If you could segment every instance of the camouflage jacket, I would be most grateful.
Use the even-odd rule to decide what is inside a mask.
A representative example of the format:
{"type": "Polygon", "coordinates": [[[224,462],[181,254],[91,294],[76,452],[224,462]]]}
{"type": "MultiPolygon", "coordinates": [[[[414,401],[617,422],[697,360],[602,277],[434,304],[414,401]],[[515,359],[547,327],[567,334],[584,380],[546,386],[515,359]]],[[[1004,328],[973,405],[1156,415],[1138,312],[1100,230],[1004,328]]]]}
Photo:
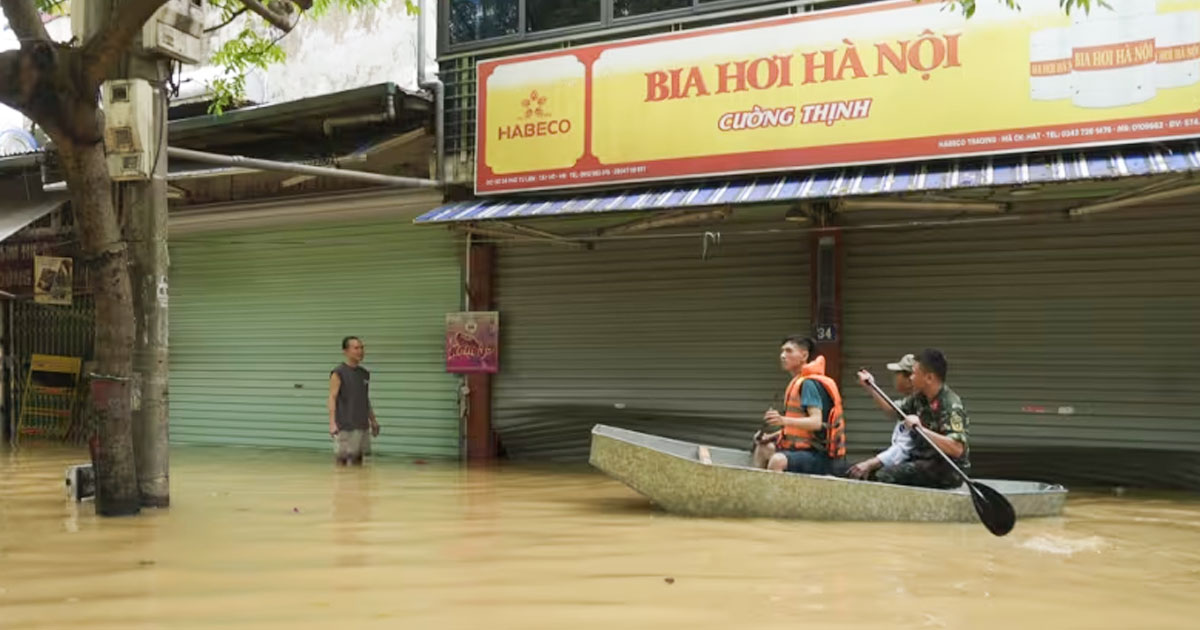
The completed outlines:
{"type": "MultiPolygon", "coordinates": [[[[916,393],[904,399],[900,406],[905,413],[918,416],[926,428],[962,443],[964,447],[963,455],[954,461],[964,470],[969,469],[969,419],[960,397],[944,384],[942,389],[933,400],[929,400],[924,394],[916,393]]],[[[941,459],[925,439],[914,435],[909,456],[910,460],[933,459],[941,459]]]]}

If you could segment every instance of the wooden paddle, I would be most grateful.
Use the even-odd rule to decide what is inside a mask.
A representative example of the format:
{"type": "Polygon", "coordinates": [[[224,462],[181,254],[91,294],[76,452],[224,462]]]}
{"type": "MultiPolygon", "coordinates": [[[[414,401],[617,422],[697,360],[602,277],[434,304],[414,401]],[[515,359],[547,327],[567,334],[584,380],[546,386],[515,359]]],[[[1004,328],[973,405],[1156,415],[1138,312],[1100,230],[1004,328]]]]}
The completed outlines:
{"type": "MultiPolygon", "coordinates": [[[[1004,536],[1013,529],[1016,519],[1014,509],[1006,497],[987,485],[973,481],[923,432],[918,430],[913,432],[921,436],[946,462],[963,480],[969,489],[974,507],[981,521],[990,532],[997,536],[1004,536]]],[[[867,382],[869,388],[888,403],[902,421],[907,416],[894,401],[884,393],[871,377],[867,382]]]]}

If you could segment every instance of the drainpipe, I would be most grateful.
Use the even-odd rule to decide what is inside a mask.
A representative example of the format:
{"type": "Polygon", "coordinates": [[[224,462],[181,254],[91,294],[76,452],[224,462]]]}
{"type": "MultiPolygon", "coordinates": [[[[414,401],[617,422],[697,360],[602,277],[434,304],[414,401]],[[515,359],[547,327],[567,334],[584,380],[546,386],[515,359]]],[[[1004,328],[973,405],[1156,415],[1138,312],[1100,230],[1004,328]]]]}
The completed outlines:
{"type": "Polygon", "coordinates": [[[435,117],[435,130],[436,160],[434,179],[445,185],[445,169],[444,102],[444,84],[438,77],[427,77],[426,68],[426,51],[427,7],[430,3],[425,0],[418,0],[418,84],[420,88],[430,90],[434,94],[435,117]]]}
{"type": "Polygon", "coordinates": [[[393,123],[396,119],[396,103],[394,94],[388,94],[386,100],[386,109],[384,113],[374,114],[366,114],[353,116],[335,117],[328,118],[323,121],[323,131],[326,137],[333,137],[336,128],[378,123],[393,123]]]}
{"type": "MultiPolygon", "coordinates": [[[[227,167],[241,167],[258,170],[294,173],[319,177],[333,177],[386,186],[400,187],[435,188],[439,186],[439,182],[433,180],[394,176],[352,170],[313,166],[301,164],[236,156],[223,155],[168,146],[167,152],[169,157],[227,167]]],[[[49,190],[56,185],[51,185],[43,188],[49,190]]]]}

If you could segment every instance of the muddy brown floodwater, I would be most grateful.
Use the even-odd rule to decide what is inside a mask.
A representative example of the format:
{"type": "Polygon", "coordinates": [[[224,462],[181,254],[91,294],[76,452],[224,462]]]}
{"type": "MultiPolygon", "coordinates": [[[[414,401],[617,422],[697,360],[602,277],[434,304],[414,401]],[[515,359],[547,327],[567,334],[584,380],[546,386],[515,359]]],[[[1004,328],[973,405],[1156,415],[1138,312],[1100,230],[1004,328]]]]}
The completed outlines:
{"type": "Polygon", "coordinates": [[[657,511],[624,486],[584,468],[467,470],[378,459],[362,470],[335,470],[323,453],[190,448],[172,452],[173,508],[129,519],[100,520],[89,502],[78,506],[65,500],[62,478],[66,465],[84,460],[82,452],[40,449],[0,452],[0,628],[212,628],[599,629],[950,628],[1024,630],[1200,628],[1200,501],[1194,495],[1072,495],[1063,518],[1021,521],[1009,537],[995,539],[977,524],[822,523],[678,518],[657,511]]]}

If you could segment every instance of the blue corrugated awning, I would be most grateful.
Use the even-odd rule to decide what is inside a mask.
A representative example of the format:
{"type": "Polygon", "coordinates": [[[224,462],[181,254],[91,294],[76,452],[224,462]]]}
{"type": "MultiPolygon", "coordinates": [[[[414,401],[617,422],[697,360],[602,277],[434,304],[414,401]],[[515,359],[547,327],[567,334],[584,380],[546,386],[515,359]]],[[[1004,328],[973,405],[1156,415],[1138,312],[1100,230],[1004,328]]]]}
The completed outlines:
{"type": "Polygon", "coordinates": [[[781,202],[852,196],[930,192],[971,188],[1013,186],[1200,171],[1200,144],[1191,142],[1183,144],[1105,148],[1071,152],[1022,154],[980,159],[866,166],[761,176],[747,179],[696,182],[650,188],[616,190],[543,198],[495,198],[458,202],[439,207],[414,219],[417,224],[541,217],[580,214],[781,202]]]}

